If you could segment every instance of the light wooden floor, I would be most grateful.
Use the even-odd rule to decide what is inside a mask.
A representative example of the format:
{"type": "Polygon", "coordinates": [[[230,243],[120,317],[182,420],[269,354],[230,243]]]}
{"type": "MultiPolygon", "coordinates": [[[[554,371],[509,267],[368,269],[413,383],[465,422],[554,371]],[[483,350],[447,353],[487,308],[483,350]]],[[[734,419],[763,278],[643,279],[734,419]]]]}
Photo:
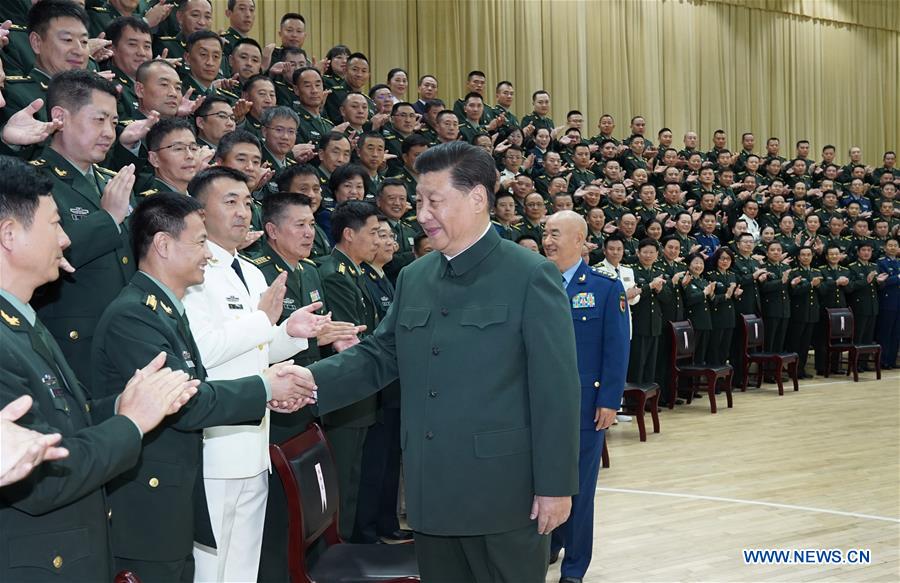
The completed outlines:
{"type": "MultiPolygon", "coordinates": [[[[722,395],[717,415],[710,415],[706,398],[661,413],[662,433],[648,435],[648,442],[639,442],[635,423],[620,423],[609,432],[611,467],[600,472],[596,502],[593,560],[585,582],[654,581],[900,581],[900,372],[886,370],[879,382],[871,372],[862,374],[859,383],[819,377],[801,382],[800,393],[787,390],[782,398],[771,385],[735,395],[734,409],[726,409],[722,395]],[[871,549],[871,565],[746,565],[743,560],[743,548],[832,549],[871,549]]],[[[559,563],[550,567],[547,582],[559,581],[559,563]]]]}

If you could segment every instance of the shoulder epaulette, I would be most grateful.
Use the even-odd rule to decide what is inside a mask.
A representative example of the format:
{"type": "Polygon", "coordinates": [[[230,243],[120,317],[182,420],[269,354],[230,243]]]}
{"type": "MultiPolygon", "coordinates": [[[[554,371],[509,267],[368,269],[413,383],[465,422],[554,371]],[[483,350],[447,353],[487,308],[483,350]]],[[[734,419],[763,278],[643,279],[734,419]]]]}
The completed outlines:
{"type": "Polygon", "coordinates": [[[162,36],[158,37],[160,41],[163,41],[176,40],[176,36],[162,36]]]}
{"type": "Polygon", "coordinates": [[[301,260],[301,261],[309,264],[315,266],[317,266],[317,264],[312,260],[308,258],[305,258],[301,260]]]}
{"type": "Polygon", "coordinates": [[[103,6],[92,6],[87,9],[90,10],[100,13],[108,13],[109,11],[107,7],[103,6]]]}
{"type": "Polygon", "coordinates": [[[619,278],[616,273],[605,266],[601,264],[596,265],[591,267],[591,271],[596,274],[601,275],[605,277],[614,280],[619,278]]]}
{"type": "Polygon", "coordinates": [[[151,310],[155,312],[157,308],[158,304],[158,300],[154,294],[148,294],[144,300],[144,305],[151,309],[151,310]]]}
{"type": "Polygon", "coordinates": [[[7,76],[5,80],[8,83],[17,83],[21,82],[32,81],[30,77],[24,76],[13,75],[11,76],[7,76]]]}
{"type": "Polygon", "coordinates": [[[120,119],[118,122],[118,124],[120,124],[124,126],[127,126],[135,122],[137,120],[124,120],[120,119]]]}
{"type": "Polygon", "coordinates": [[[27,31],[27,27],[21,25],[15,24],[11,24],[9,30],[24,31],[22,32],[27,31]]]}
{"type": "Polygon", "coordinates": [[[44,159],[37,159],[33,160],[30,160],[28,163],[36,167],[42,167],[46,165],[46,160],[44,159]]]}
{"type": "Polygon", "coordinates": [[[236,94],[224,89],[218,89],[219,93],[232,98],[239,99],[239,96],[236,94]]]}
{"type": "Polygon", "coordinates": [[[142,192],[140,192],[138,196],[145,197],[150,196],[159,192],[159,190],[154,188],[153,189],[149,189],[142,192]]]}
{"type": "Polygon", "coordinates": [[[0,317],[5,321],[8,326],[13,327],[18,327],[22,324],[18,317],[9,315],[4,311],[0,309],[0,317]]]}
{"type": "Polygon", "coordinates": [[[254,258],[247,257],[242,255],[243,258],[257,266],[265,265],[271,261],[271,256],[265,255],[267,256],[262,256],[254,258]]]}
{"type": "Polygon", "coordinates": [[[93,167],[98,171],[101,173],[111,176],[116,176],[117,172],[107,168],[105,168],[94,163],[93,167]]]}

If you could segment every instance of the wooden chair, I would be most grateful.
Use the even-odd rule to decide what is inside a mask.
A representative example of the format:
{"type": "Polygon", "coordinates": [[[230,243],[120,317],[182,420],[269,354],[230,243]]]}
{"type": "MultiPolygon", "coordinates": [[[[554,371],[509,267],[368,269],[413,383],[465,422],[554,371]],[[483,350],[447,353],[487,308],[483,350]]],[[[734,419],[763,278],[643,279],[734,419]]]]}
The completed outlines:
{"type": "Polygon", "coordinates": [[[696,381],[700,379],[705,379],[707,393],[709,398],[711,414],[715,414],[717,410],[715,392],[718,379],[724,380],[722,389],[726,393],[728,409],[733,407],[732,384],[733,368],[729,365],[716,366],[696,365],[692,364],[695,347],[693,326],[689,321],[671,322],[672,341],[672,348],[670,354],[670,383],[669,408],[673,409],[678,391],[678,378],[687,378],[691,380],[691,385],[687,390],[687,403],[692,402],[696,381]]]}
{"type": "Polygon", "coordinates": [[[124,570],[117,573],[114,579],[114,583],[141,583],[140,579],[131,571],[124,570]]]}
{"type": "Polygon", "coordinates": [[[831,368],[831,353],[836,353],[848,352],[848,360],[847,377],[852,373],[854,382],[858,382],[859,372],[859,357],[871,355],[873,360],[877,379],[881,380],[881,344],[856,344],[853,339],[853,335],[855,323],[852,310],[848,308],[827,308],[826,313],[827,320],[826,357],[826,364],[825,377],[829,376],[831,368]]]}
{"type": "Polygon", "coordinates": [[[607,443],[608,445],[608,440],[605,435],[601,456],[601,464],[603,468],[609,468],[610,464],[609,453],[607,443]]]}
{"type": "Polygon", "coordinates": [[[313,424],[303,433],[283,443],[270,445],[269,450],[273,465],[282,483],[286,495],[289,519],[289,570],[292,583],[335,583],[377,581],[394,583],[419,581],[414,544],[385,545],[375,544],[350,544],[342,542],[337,531],[339,499],[337,471],[321,427],[313,424]],[[308,549],[321,538],[328,546],[317,558],[312,566],[307,565],[308,549]]]}
{"type": "Polygon", "coordinates": [[[764,344],[764,322],[760,317],[752,314],[743,314],[744,339],[743,348],[746,361],[741,391],[745,392],[750,373],[750,365],[754,363],[758,364],[756,383],[757,389],[761,386],[766,365],[771,365],[775,371],[775,378],[779,395],[784,396],[782,371],[787,366],[788,374],[793,383],[794,392],[799,390],[798,377],[798,369],[799,357],[797,353],[791,352],[774,353],[761,351],[764,344]]]}
{"type": "Polygon", "coordinates": [[[624,391],[625,404],[624,412],[635,417],[638,425],[640,441],[645,442],[647,435],[644,416],[646,408],[649,404],[654,433],[660,433],[660,423],[658,413],[658,405],[660,393],[660,388],[657,383],[639,384],[626,383],[624,391]]]}

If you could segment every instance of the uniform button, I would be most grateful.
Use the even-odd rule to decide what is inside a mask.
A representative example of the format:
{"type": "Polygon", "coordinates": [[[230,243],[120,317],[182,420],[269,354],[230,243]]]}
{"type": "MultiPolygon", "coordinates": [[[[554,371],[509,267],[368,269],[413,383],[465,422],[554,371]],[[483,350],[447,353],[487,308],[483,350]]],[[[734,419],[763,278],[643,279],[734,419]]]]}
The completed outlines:
{"type": "Polygon", "coordinates": [[[594,387],[597,388],[601,387],[600,386],[600,382],[599,381],[595,381],[594,383],[594,387]]]}
{"type": "Polygon", "coordinates": [[[62,567],[63,563],[63,558],[59,555],[58,555],[53,558],[52,563],[52,564],[55,569],[59,569],[62,567]]]}
{"type": "Polygon", "coordinates": [[[428,440],[432,440],[434,436],[433,432],[429,431],[425,433],[425,438],[428,440]]]}
{"type": "Polygon", "coordinates": [[[110,508],[108,511],[108,520],[111,520],[112,512],[112,511],[110,508]]]}
{"type": "Polygon", "coordinates": [[[432,346],[432,351],[433,355],[437,355],[440,353],[440,349],[436,346],[434,346],[433,348],[432,346]]]}
{"type": "Polygon", "coordinates": [[[587,317],[586,319],[586,316],[582,316],[582,321],[586,321],[587,317]]]}
{"type": "Polygon", "coordinates": [[[432,398],[436,398],[438,394],[437,392],[432,390],[433,391],[429,391],[429,396],[432,398]]]}
{"type": "Polygon", "coordinates": [[[69,337],[71,340],[75,340],[79,339],[79,334],[77,330],[73,330],[69,332],[69,337]]]}
{"type": "Polygon", "coordinates": [[[155,477],[151,477],[148,483],[151,488],[157,488],[159,484],[159,480],[155,477]]]}
{"type": "Polygon", "coordinates": [[[127,256],[123,257],[122,258],[122,263],[126,265],[128,264],[129,260],[127,256]]]}
{"type": "Polygon", "coordinates": [[[441,308],[440,312],[442,316],[446,316],[449,314],[449,310],[446,308],[441,308]]]}

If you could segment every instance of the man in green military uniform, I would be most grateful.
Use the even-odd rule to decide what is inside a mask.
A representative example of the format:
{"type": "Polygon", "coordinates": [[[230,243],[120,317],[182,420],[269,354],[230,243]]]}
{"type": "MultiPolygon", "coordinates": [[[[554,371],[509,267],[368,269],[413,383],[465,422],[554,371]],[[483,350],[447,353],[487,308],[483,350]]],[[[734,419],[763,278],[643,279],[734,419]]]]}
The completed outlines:
{"type": "Polygon", "coordinates": [[[419,155],[426,151],[429,147],[428,140],[421,135],[413,134],[403,140],[401,159],[403,166],[393,173],[388,175],[388,178],[394,178],[403,182],[406,188],[407,194],[407,200],[413,208],[414,204],[418,179],[418,174],[415,169],[415,161],[419,155]]]}
{"type": "Polygon", "coordinates": [[[385,138],[385,148],[387,153],[391,154],[396,157],[387,163],[390,167],[397,168],[402,165],[402,144],[405,139],[414,134],[418,116],[410,102],[397,102],[392,106],[391,115],[391,120],[384,125],[381,131],[385,138]]]}
{"type": "Polygon", "coordinates": [[[220,78],[220,71],[222,60],[222,39],[215,33],[208,30],[202,30],[190,35],[187,40],[186,51],[184,55],[184,61],[187,66],[183,68],[181,76],[182,82],[187,91],[193,90],[193,95],[207,97],[217,96],[226,98],[233,106],[240,99],[239,95],[231,90],[237,87],[240,83],[234,78],[220,78]]]}
{"type": "Polygon", "coordinates": [[[51,0],[38,3],[29,12],[28,32],[35,35],[34,65],[25,76],[7,76],[5,90],[6,106],[0,110],[0,125],[5,124],[13,114],[26,107],[39,98],[45,100],[45,107],[35,116],[42,121],[47,121],[46,94],[52,77],[63,71],[87,68],[89,57],[87,46],[87,15],[83,8],[76,3],[59,0],[51,0]]]}
{"type": "Polygon", "coordinates": [[[825,254],[826,264],[819,269],[820,273],[823,279],[818,288],[820,311],[819,320],[814,333],[815,349],[815,364],[816,374],[824,376],[827,366],[834,368],[836,364],[837,358],[833,358],[831,363],[826,364],[827,321],[828,317],[826,309],[831,308],[844,308],[848,306],[846,294],[851,282],[852,272],[840,263],[843,251],[839,245],[828,243],[825,248],[825,254]]]}
{"type": "Polygon", "coordinates": [[[151,128],[147,135],[148,160],[155,172],[148,185],[150,187],[137,193],[139,197],[145,197],[161,192],[175,192],[187,194],[187,185],[201,167],[201,148],[196,139],[193,128],[189,121],[181,118],[170,118],[159,121],[151,128]]]}
{"type": "Polygon", "coordinates": [[[783,263],[783,249],[781,243],[777,241],[772,241],[766,246],[767,260],[762,267],[767,271],[758,277],[761,305],[761,313],[765,326],[764,350],[768,352],[783,352],[785,339],[789,322],[791,305],[788,294],[789,289],[796,286],[803,280],[799,276],[792,275],[792,270],[787,264],[783,263]]]}
{"type": "Polygon", "coordinates": [[[483,71],[476,70],[468,72],[465,88],[465,96],[455,101],[452,109],[459,119],[461,126],[468,115],[465,110],[469,97],[473,94],[477,95],[481,98],[483,106],[481,113],[477,119],[473,121],[473,125],[478,126],[486,125],[492,118],[492,108],[484,101],[484,92],[486,81],[486,77],[483,71]]]}
{"type": "Polygon", "coordinates": [[[501,118],[501,122],[496,129],[501,132],[509,132],[515,128],[519,128],[520,124],[518,118],[509,110],[512,106],[515,92],[511,81],[502,81],[497,84],[495,96],[496,100],[496,105],[491,108],[491,115],[493,119],[501,118]]]}
{"type": "MultiPolygon", "coordinates": [[[[366,326],[365,335],[371,335],[378,323],[378,313],[363,280],[359,265],[373,260],[378,248],[378,210],[370,203],[351,200],[337,207],[331,215],[331,233],[335,246],[330,256],[322,258],[319,272],[333,318],[337,320],[366,326]]],[[[323,416],[323,424],[337,465],[341,497],[339,533],[346,540],[351,540],[355,525],[362,457],[367,428],[375,422],[377,398],[372,395],[360,401],[323,416]]]]}
{"type": "Polygon", "coordinates": [[[748,233],[743,233],[737,236],[735,243],[736,251],[732,268],[736,281],[742,292],[734,301],[737,333],[732,336],[731,357],[731,363],[735,370],[734,379],[743,379],[743,374],[746,363],[741,334],[743,324],[741,316],[745,314],[760,314],[760,297],[757,282],[763,271],[758,261],[752,256],[754,247],[753,236],[748,233]]]}
{"type": "MultiPolygon", "coordinates": [[[[118,18],[127,17],[133,17],[143,21],[151,28],[156,28],[161,22],[167,18],[175,6],[171,3],[167,4],[158,4],[148,11],[145,0],[106,0],[94,5],[85,5],[90,22],[89,31],[91,38],[98,38],[100,34],[106,31],[110,24],[118,18]]],[[[108,33],[105,38],[109,39],[108,33]]]]}
{"type": "Polygon", "coordinates": [[[400,270],[415,259],[413,249],[415,236],[420,232],[402,219],[409,209],[405,185],[400,180],[389,178],[382,183],[377,193],[376,204],[383,215],[387,218],[387,222],[392,231],[393,237],[397,245],[397,249],[392,258],[383,268],[391,283],[395,283],[400,270]]]}
{"type": "MultiPolygon", "coordinates": [[[[61,255],[71,241],[60,227],[56,206],[50,194],[52,181],[21,161],[0,156],[0,230],[5,244],[0,249],[0,271],[5,275],[0,287],[0,344],[5,352],[0,367],[0,409],[28,394],[27,403],[18,424],[37,433],[56,434],[63,451],[56,448],[26,477],[2,488],[0,544],[17,551],[0,556],[0,578],[6,581],[41,582],[51,578],[75,581],[105,581],[114,577],[109,549],[109,518],[103,484],[138,463],[143,435],[152,431],[165,415],[175,413],[197,390],[184,373],[161,370],[165,360],[159,355],[127,382],[118,404],[117,414],[102,422],[93,420],[91,394],[74,374],[59,347],[29,303],[37,287],[57,279],[61,270],[72,271],[61,255]]],[[[4,427],[3,439],[11,438],[4,427]]]]}
{"type": "Polygon", "coordinates": [[[519,232],[519,236],[528,235],[534,237],[536,241],[540,242],[543,238],[544,221],[547,213],[547,209],[543,198],[538,192],[532,192],[525,197],[525,215],[522,221],[515,226],[519,232]]]}
{"type": "Polygon", "coordinates": [[[639,241],[637,256],[638,262],[633,268],[636,288],[640,289],[640,299],[631,309],[632,336],[629,360],[628,381],[635,384],[646,384],[655,382],[659,340],[663,328],[662,311],[659,298],[668,294],[669,290],[666,286],[667,278],[666,273],[655,264],[658,257],[658,245],[655,240],[647,238],[639,241]]]}
{"type": "Polygon", "coordinates": [[[150,27],[140,18],[129,16],[118,18],[111,22],[105,29],[106,38],[111,41],[113,55],[108,62],[110,71],[114,74],[113,82],[121,87],[120,97],[118,101],[118,110],[120,119],[134,119],[139,109],[138,97],[135,92],[136,79],[138,67],[152,58],[152,39],[150,27]]]}
{"type": "Polygon", "coordinates": [[[797,353],[799,357],[797,369],[799,378],[808,378],[805,369],[813,333],[820,316],[819,295],[818,288],[824,278],[819,270],[812,267],[813,251],[810,247],[803,247],[799,249],[797,255],[798,267],[791,273],[802,280],[790,288],[791,307],[790,311],[789,330],[786,342],[786,350],[797,353]]]}
{"type": "Polygon", "coordinates": [[[854,344],[873,344],[876,318],[878,314],[878,284],[887,279],[888,274],[877,274],[877,264],[871,262],[874,244],[870,241],[859,241],[857,248],[857,260],[848,266],[851,273],[850,284],[847,288],[849,303],[854,315],[854,344]]]}
{"type": "Polygon", "coordinates": [[[539,90],[534,92],[532,96],[533,112],[524,117],[521,124],[523,129],[532,126],[535,131],[542,128],[546,129],[551,132],[556,128],[551,117],[549,117],[550,113],[550,96],[548,92],[544,90],[539,90]]]}
{"type": "Polygon", "coordinates": [[[493,158],[479,148],[460,142],[434,147],[417,159],[419,219],[435,250],[400,272],[394,304],[375,334],[353,348],[309,367],[319,389],[319,410],[325,412],[375,392],[399,377],[401,384],[402,437],[408,521],[415,533],[418,564],[424,581],[457,581],[496,580],[535,582],[545,579],[549,556],[549,533],[567,518],[577,486],[579,383],[571,315],[557,268],[537,254],[502,240],[490,224],[489,213],[496,174],[493,158]],[[540,325],[533,325],[531,314],[541,314],[540,325]]]}
{"type": "Polygon", "coordinates": [[[229,21],[229,28],[220,34],[224,43],[223,53],[226,57],[231,55],[237,42],[249,35],[254,25],[255,19],[256,4],[255,0],[229,0],[227,1],[225,14],[229,21]]]}
{"type": "Polygon", "coordinates": [[[297,144],[308,143],[318,144],[323,137],[332,131],[334,125],[329,121],[320,115],[320,109],[325,98],[323,78],[319,70],[313,67],[305,67],[294,72],[293,76],[295,91],[300,107],[294,107],[300,118],[296,139],[297,144]]]}
{"type": "Polygon", "coordinates": [[[62,73],[53,80],[48,96],[48,111],[64,122],[33,165],[44,169],[53,182],[53,195],[60,212],[61,222],[74,244],[67,252],[67,259],[78,270],[41,289],[34,301],[41,318],[55,338],[80,379],[87,383],[91,382],[89,349],[95,326],[102,312],[134,273],[134,264],[128,243],[128,228],[125,220],[133,204],[134,166],[127,166],[117,174],[97,166],[105,157],[115,137],[116,91],[112,84],[93,73],[75,70],[62,73]],[[93,122],[98,116],[106,120],[102,125],[93,122]]]}
{"type": "Polygon", "coordinates": [[[174,12],[179,28],[178,32],[173,36],[160,35],[155,38],[154,47],[154,55],[162,55],[165,50],[167,58],[183,58],[187,48],[187,40],[193,33],[203,30],[209,30],[212,22],[212,9],[209,0],[182,0],[174,12]]]}

